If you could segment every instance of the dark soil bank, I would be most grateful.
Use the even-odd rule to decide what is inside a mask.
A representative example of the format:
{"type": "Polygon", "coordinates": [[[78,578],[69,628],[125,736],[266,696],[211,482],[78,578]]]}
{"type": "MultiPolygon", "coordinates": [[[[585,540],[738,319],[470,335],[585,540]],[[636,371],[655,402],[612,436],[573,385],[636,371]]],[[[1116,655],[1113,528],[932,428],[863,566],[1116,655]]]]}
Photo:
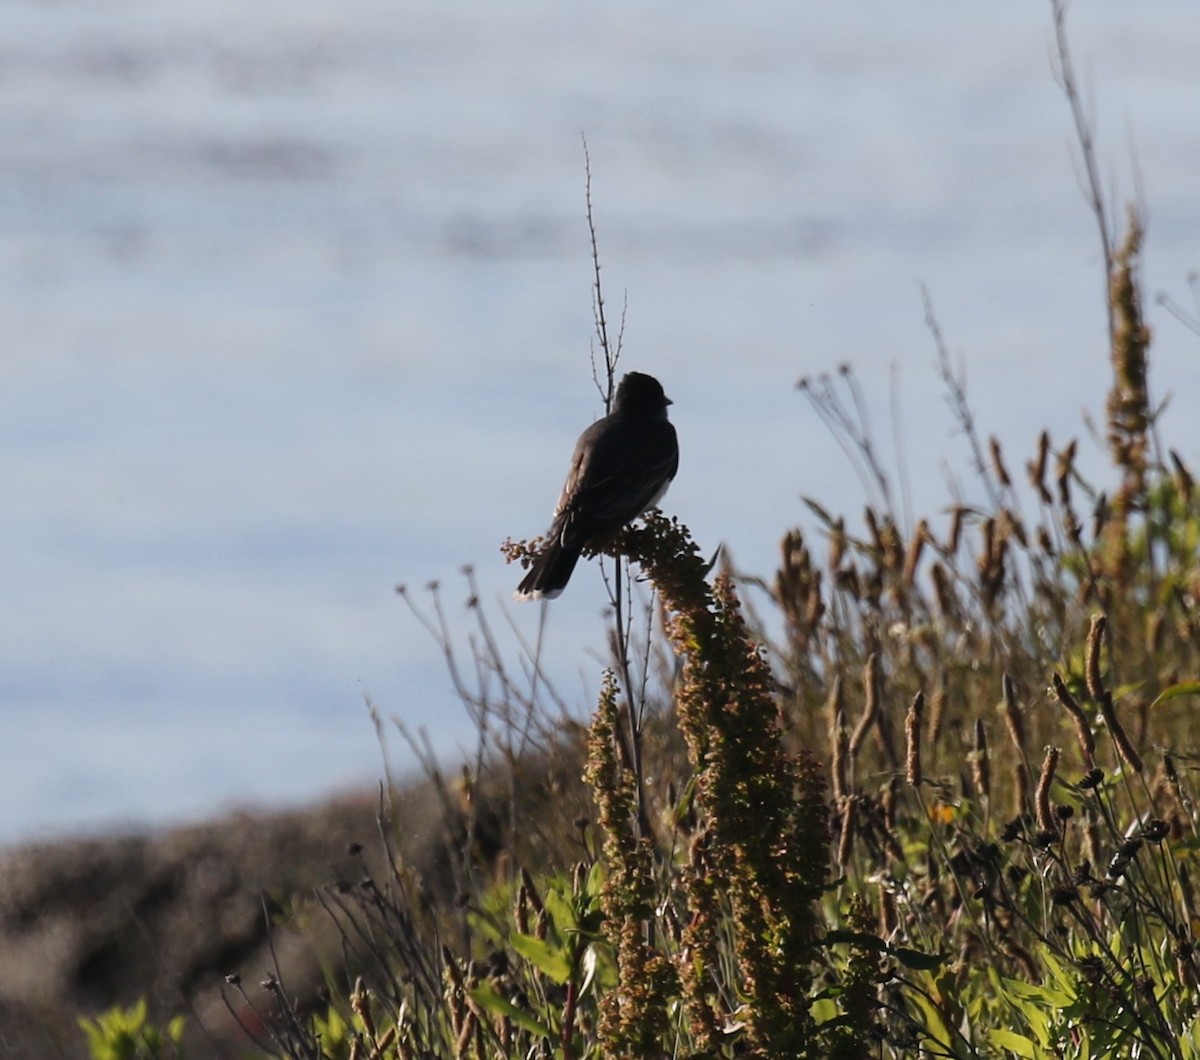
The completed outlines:
{"type": "MultiPolygon", "coordinates": [[[[308,810],[272,814],[236,813],[210,823],[160,833],[35,844],[0,851],[0,1059],[87,1057],[78,1019],[146,997],[156,1021],[181,1012],[188,1017],[187,1054],[190,1058],[258,1055],[222,999],[222,990],[248,1025],[254,1017],[224,982],[227,975],[238,975],[256,1007],[270,1008],[260,984],[276,967],[291,997],[316,999],[324,986],[326,970],[336,969],[339,951],[336,928],[316,898],[321,889],[363,876],[363,856],[382,866],[377,796],[345,797],[308,810]],[[365,854],[353,857],[350,844],[361,844],[365,854]]],[[[430,789],[418,787],[396,798],[394,829],[408,862],[436,889],[441,813],[430,789]]]]}

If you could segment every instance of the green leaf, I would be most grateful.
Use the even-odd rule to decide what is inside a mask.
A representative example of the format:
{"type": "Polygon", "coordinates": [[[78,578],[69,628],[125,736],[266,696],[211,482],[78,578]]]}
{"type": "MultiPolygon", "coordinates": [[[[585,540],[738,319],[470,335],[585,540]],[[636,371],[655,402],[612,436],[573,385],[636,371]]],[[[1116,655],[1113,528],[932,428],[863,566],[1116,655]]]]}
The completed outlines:
{"type": "Polygon", "coordinates": [[[954,1036],[944,1017],[943,1013],[938,1008],[922,990],[913,994],[912,999],[921,1011],[923,1017],[921,1031],[922,1036],[944,1043],[952,1041],[954,1036]]]}
{"type": "Polygon", "coordinates": [[[571,977],[571,967],[565,950],[559,944],[552,944],[529,935],[514,933],[510,941],[514,950],[542,973],[558,985],[565,985],[571,977]]]}
{"type": "Polygon", "coordinates": [[[544,904],[557,932],[564,934],[578,927],[576,911],[571,896],[564,896],[557,886],[550,886],[543,897],[544,904]]]}
{"type": "Polygon", "coordinates": [[[814,1022],[822,1031],[826,1031],[833,1025],[835,1020],[844,1021],[845,1017],[840,1011],[836,1002],[830,997],[820,997],[810,1006],[810,1014],[814,1022]]]}
{"type": "Polygon", "coordinates": [[[1028,983],[1021,980],[1011,979],[1004,979],[1005,989],[1021,998],[1036,1001],[1047,1008],[1056,1009],[1063,1009],[1069,1006],[1075,999],[1065,991],[1054,989],[1044,985],[1028,983]]]}
{"type": "Polygon", "coordinates": [[[907,967],[916,970],[928,971],[936,969],[946,962],[946,956],[939,954],[929,954],[905,947],[898,947],[888,946],[886,951],[907,967]]]}
{"type": "Polygon", "coordinates": [[[866,949],[882,952],[889,950],[888,944],[874,934],[844,929],[833,929],[826,933],[823,940],[823,944],[838,943],[848,943],[866,949]]]}
{"type": "Polygon", "coordinates": [[[822,941],[823,945],[845,943],[865,949],[886,953],[913,970],[931,971],[936,969],[946,962],[946,956],[938,954],[929,954],[909,948],[890,945],[874,934],[844,929],[834,929],[827,932],[822,941]]]}
{"type": "Polygon", "coordinates": [[[584,887],[584,894],[590,897],[598,897],[602,895],[604,885],[607,875],[604,864],[601,860],[597,860],[592,865],[587,875],[584,887]]]}
{"type": "Polygon", "coordinates": [[[1160,704],[1185,695],[1193,695],[1200,694],[1200,682],[1196,681],[1178,683],[1167,688],[1156,697],[1149,706],[1154,707],[1160,704]]]}
{"type": "Polygon", "coordinates": [[[999,1047],[1014,1053],[1026,1060],[1037,1060],[1039,1053],[1037,1045],[1030,1039],[1011,1031],[1003,1029],[992,1029],[989,1033],[991,1040],[999,1047]]]}
{"type": "Polygon", "coordinates": [[[491,985],[483,983],[467,991],[475,1003],[487,1012],[502,1015],[519,1027],[529,1033],[548,1040],[553,1033],[550,1029],[530,1013],[519,1008],[495,991],[491,985]]]}

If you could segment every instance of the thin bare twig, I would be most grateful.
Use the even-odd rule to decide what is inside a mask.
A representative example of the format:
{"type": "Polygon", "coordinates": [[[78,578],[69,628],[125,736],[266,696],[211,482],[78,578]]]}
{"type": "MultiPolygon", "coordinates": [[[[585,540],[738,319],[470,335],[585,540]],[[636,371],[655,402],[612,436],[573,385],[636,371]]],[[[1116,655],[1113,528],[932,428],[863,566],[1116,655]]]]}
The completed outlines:
{"type": "Polygon", "coordinates": [[[1094,216],[1100,238],[1105,272],[1103,294],[1106,307],[1110,340],[1114,337],[1116,325],[1113,306],[1109,297],[1109,288],[1114,262],[1115,223],[1108,210],[1097,161],[1093,123],[1086,111],[1072,59],[1066,29],[1066,0],[1051,0],[1053,13],[1055,45],[1055,54],[1053,58],[1055,76],[1069,103],[1074,127],[1080,150],[1080,161],[1082,165],[1081,190],[1094,216]]]}

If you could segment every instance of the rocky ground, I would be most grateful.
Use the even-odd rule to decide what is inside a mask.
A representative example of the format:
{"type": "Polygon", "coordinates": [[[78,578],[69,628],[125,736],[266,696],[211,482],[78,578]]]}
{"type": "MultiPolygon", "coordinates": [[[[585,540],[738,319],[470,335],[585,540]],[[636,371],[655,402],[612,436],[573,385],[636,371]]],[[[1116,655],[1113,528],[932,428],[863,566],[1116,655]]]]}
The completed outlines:
{"type": "MultiPolygon", "coordinates": [[[[367,792],[304,810],[281,813],[236,813],[210,823],[147,835],[125,835],[28,845],[0,851],[0,1056],[5,1060],[45,1060],[88,1056],[77,1020],[146,997],[156,1019],[186,1013],[188,1058],[260,1056],[221,997],[223,991],[244,1023],[254,1023],[249,1007],[226,986],[226,976],[238,974],[254,1005],[271,1006],[258,984],[276,967],[293,998],[316,997],[339,950],[336,928],[317,900],[322,889],[363,877],[365,856],[382,865],[385,856],[378,823],[379,795],[367,792]],[[352,844],[362,844],[364,854],[352,854],[352,844]]],[[[392,834],[427,885],[438,887],[438,860],[445,853],[445,810],[431,786],[424,784],[395,797],[392,834]]]]}

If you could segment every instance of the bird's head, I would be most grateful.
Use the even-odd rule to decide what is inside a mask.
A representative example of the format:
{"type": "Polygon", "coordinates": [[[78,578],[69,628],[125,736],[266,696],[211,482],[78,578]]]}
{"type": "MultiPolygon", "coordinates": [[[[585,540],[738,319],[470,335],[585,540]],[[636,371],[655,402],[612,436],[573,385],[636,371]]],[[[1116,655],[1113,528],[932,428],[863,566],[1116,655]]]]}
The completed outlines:
{"type": "Polygon", "coordinates": [[[665,394],[661,384],[652,376],[638,372],[629,372],[622,379],[617,389],[614,402],[614,412],[648,414],[663,413],[672,402],[665,394]]]}

